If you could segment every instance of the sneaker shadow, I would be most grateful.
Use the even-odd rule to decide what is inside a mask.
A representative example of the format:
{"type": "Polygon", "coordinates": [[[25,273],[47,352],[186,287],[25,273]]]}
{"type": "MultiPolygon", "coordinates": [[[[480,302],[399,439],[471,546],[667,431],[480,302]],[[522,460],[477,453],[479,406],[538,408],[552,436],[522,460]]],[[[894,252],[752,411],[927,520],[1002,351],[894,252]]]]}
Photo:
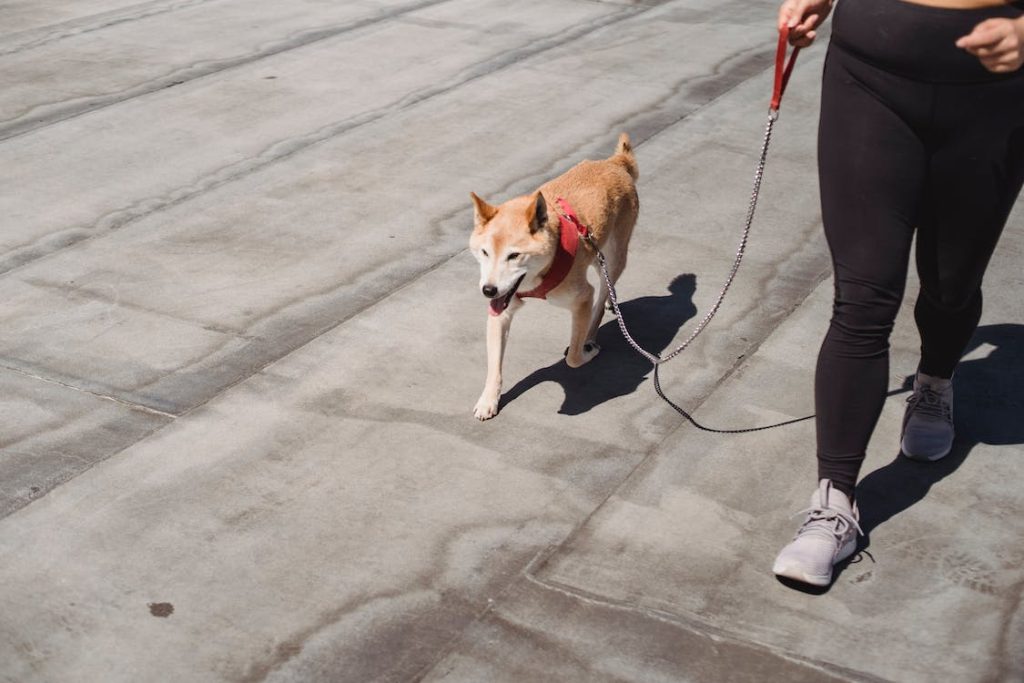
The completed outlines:
{"type": "MultiPolygon", "coordinates": [[[[923,499],[934,485],[956,471],[978,443],[997,445],[1024,444],[1024,347],[1024,324],[998,324],[978,327],[965,354],[988,351],[983,357],[963,361],[958,365],[954,378],[954,418],[956,435],[951,452],[941,460],[931,463],[912,461],[898,452],[892,462],[868,474],[857,484],[857,502],[862,512],[861,523],[864,534],[859,550],[863,552],[870,544],[871,531],[923,499]]],[[[904,389],[912,389],[913,375],[904,380],[904,389]]]]}
{"type": "MultiPolygon", "coordinates": [[[[569,368],[563,360],[535,371],[518,382],[502,395],[499,404],[499,411],[531,389],[545,382],[556,382],[562,386],[565,396],[559,414],[579,415],[609,400],[635,392],[652,371],[652,364],[632,349],[622,336],[617,320],[613,318],[599,328],[597,338],[602,351],[589,364],[577,369],[569,368]]],[[[649,352],[659,354],[672,342],[681,327],[697,313],[692,300],[696,285],[696,275],[684,273],[674,278],[669,286],[667,295],[642,297],[620,303],[620,309],[634,339],[649,352]]]]}

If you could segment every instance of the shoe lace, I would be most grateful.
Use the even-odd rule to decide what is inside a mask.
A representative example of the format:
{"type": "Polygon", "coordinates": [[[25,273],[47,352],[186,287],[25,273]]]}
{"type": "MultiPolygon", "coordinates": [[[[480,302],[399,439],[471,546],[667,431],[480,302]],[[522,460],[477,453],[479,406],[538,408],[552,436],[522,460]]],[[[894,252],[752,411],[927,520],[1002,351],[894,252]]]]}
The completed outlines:
{"type": "Polygon", "coordinates": [[[831,539],[842,539],[851,529],[855,529],[860,536],[865,535],[855,518],[841,510],[833,508],[812,507],[798,512],[795,516],[804,514],[808,516],[797,532],[796,537],[806,535],[819,536],[831,539]]]}
{"type": "Polygon", "coordinates": [[[910,410],[916,413],[938,418],[951,423],[952,419],[951,404],[943,399],[943,395],[928,386],[922,384],[907,400],[910,410]]]}

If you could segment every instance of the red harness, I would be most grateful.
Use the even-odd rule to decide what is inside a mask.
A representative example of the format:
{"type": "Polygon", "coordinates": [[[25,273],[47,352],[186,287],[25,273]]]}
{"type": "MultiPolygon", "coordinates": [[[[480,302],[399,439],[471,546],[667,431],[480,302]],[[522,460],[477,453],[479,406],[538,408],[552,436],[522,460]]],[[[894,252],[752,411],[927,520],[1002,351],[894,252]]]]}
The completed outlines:
{"type": "Polygon", "coordinates": [[[573,265],[580,238],[585,238],[589,236],[589,228],[581,222],[567,201],[559,197],[556,202],[561,210],[559,214],[560,226],[560,238],[552,264],[539,285],[531,291],[517,293],[517,298],[535,298],[546,299],[546,295],[564,280],[573,265]]]}
{"type": "MultiPolygon", "coordinates": [[[[591,236],[589,228],[583,224],[565,199],[559,197],[555,200],[559,208],[560,234],[554,258],[550,267],[537,287],[528,291],[515,293],[519,299],[530,298],[546,299],[547,295],[563,281],[571,269],[578,249],[580,238],[587,239],[591,236]]],[[[494,305],[489,308],[490,314],[496,316],[501,314],[507,307],[512,297],[508,298],[502,307],[496,311],[494,305]]]]}

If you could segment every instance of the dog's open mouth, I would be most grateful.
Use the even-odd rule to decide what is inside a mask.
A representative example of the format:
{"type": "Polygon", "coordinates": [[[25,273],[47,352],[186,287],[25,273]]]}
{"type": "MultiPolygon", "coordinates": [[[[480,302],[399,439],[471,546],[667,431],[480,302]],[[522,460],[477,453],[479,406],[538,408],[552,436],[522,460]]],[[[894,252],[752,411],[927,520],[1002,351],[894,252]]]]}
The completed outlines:
{"type": "Polygon", "coordinates": [[[496,297],[490,300],[489,304],[490,310],[490,314],[496,316],[501,314],[507,308],[522,282],[525,277],[525,272],[514,284],[506,294],[500,297],[496,297]]]}

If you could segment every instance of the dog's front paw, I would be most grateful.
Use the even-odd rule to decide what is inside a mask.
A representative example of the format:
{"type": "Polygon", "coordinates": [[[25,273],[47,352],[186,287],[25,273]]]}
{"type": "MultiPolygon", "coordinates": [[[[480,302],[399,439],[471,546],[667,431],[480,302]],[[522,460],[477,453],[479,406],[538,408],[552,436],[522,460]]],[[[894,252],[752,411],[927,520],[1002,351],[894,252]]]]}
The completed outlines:
{"type": "Polygon", "coordinates": [[[492,398],[488,396],[481,396],[474,409],[474,414],[477,419],[483,421],[490,419],[497,415],[498,411],[498,402],[497,398],[492,398]]]}
{"type": "Polygon", "coordinates": [[[581,352],[574,354],[571,349],[566,349],[566,363],[572,368],[577,368],[589,362],[599,354],[601,348],[595,341],[591,341],[584,344],[581,352]]]}

